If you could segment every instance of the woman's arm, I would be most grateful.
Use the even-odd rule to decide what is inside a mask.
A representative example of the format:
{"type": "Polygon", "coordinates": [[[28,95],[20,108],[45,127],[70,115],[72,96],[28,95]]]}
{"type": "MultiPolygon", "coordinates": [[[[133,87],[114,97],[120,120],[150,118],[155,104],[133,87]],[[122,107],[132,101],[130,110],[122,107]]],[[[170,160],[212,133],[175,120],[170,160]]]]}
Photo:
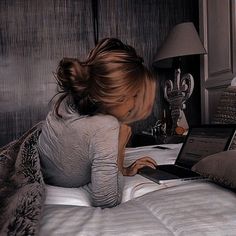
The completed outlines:
{"type": "Polygon", "coordinates": [[[121,126],[116,119],[110,116],[109,119],[104,120],[104,127],[97,128],[93,135],[90,146],[90,153],[92,153],[92,157],[91,162],[92,162],[91,177],[91,192],[92,202],[94,206],[105,207],[113,207],[121,203],[122,198],[123,186],[123,175],[131,176],[136,174],[141,167],[148,166],[155,168],[154,165],[156,165],[155,161],[148,157],[141,158],[136,161],[129,167],[124,167],[125,148],[131,134],[131,130],[129,126],[122,124],[121,126]]]}
{"type": "Polygon", "coordinates": [[[92,137],[90,147],[90,152],[92,156],[91,163],[92,161],[91,178],[91,190],[92,202],[94,206],[105,207],[113,207],[117,205],[121,202],[122,197],[123,185],[123,177],[121,172],[119,171],[117,162],[118,150],[119,125],[118,121],[114,118],[110,116],[105,116],[101,119],[105,119],[101,123],[100,127],[95,130],[92,137]]]}

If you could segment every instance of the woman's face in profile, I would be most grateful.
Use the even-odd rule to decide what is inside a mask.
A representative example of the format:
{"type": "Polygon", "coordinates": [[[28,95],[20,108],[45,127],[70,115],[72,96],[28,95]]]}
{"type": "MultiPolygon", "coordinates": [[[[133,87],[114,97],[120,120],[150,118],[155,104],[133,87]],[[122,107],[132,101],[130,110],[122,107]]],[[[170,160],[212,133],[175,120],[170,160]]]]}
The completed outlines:
{"type": "Polygon", "coordinates": [[[134,109],[135,105],[135,104],[137,93],[134,93],[136,94],[125,96],[124,99],[120,102],[122,103],[117,104],[112,106],[107,109],[107,113],[116,117],[119,121],[123,122],[127,121],[126,120],[129,116],[132,110],[134,109]]]}

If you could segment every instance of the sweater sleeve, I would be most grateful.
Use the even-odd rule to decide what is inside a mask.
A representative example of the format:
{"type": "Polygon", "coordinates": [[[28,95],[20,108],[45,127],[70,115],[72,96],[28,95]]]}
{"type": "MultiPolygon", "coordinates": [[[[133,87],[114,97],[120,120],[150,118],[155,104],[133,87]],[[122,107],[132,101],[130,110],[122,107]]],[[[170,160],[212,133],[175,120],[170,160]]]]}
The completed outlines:
{"type": "Polygon", "coordinates": [[[90,145],[90,150],[92,154],[91,159],[92,157],[91,184],[90,186],[92,198],[92,203],[94,206],[105,207],[113,207],[117,205],[121,202],[122,197],[123,183],[123,177],[122,173],[118,171],[117,159],[118,155],[118,146],[119,126],[119,122],[115,119],[111,119],[104,120],[105,124],[100,126],[94,133],[90,145]]]}

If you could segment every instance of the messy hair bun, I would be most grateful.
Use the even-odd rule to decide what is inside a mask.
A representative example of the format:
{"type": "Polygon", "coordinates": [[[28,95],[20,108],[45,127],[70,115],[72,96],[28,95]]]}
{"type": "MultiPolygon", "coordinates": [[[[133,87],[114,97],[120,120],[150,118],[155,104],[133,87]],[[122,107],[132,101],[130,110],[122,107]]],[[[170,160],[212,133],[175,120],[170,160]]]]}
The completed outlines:
{"type": "Polygon", "coordinates": [[[58,110],[61,103],[69,94],[72,99],[76,108],[79,108],[81,114],[93,113],[97,108],[93,105],[95,105],[89,98],[89,83],[90,85],[89,76],[89,70],[86,64],[81,62],[77,59],[71,58],[63,58],[59,63],[56,74],[56,78],[58,85],[58,92],[63,94],[58,100],[55,106],[56,114],[60,117],[58,110]],[[86,111],[82,108],[86,107],[86,111]]]}
{"type": "Polygon", "coordinates": [[[137,55],[134,48],[121,42],[119,39],[111,38],[105,38],[99,42],[93,50],[91,50],[86,61],[80,62],[78,59],[66,58],[60,61],[57,71],[56,77],[60,91],[58,93],[63,93],[56,103],[56,114],[58,114],[58,109],[63,99],[69,95],[72,99],[75,107],[80,114],[85,115],[92,115],[101,112],[105,112],[112,105],[119,104],[127,95],[137,91],[144,85],[144,81],[148,79],[153,79],[148,69],[143,64],[143,59],[137,55]]]}

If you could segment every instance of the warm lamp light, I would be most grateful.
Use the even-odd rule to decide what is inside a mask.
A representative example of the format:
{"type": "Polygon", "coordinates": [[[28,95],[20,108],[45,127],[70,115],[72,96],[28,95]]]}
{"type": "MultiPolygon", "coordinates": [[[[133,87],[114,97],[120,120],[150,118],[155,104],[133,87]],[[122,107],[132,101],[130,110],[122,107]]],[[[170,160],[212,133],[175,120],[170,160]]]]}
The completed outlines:
{"type": "Polygon", "coordinates": [[[191,95],[193,91],[194,85],[194,80],[192,74],[186,74],[181,77],[180,62],[180,58],[183,56],[198,54],[205,54],[206,52],[203,46],[196,30],[192,22],[187,22],[176,25],[170,32],[164,42],[158,50],[153,65],[157,67],[160,67],[165,64],[166,60],[172,58],[174,63],[173,64],[175,71],[175,76],[174,81],[170,80],[166,80],[164,87],[164,96],[170,105],[172,121],[171,134],[180,133],[183,127],[182,131],[188,131],[188,124],[184,114],[183,109],[185,109],[185,103],[191,95]]]}

